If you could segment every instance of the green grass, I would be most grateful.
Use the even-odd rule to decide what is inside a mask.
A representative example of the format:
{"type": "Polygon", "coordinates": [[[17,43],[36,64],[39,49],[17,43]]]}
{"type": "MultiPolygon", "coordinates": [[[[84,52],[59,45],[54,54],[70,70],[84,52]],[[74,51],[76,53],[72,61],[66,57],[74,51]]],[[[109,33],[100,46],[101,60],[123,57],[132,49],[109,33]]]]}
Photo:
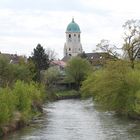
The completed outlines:
{"type": "Polygon", "coordinates": [[[81,95],[80,94],[80,93],[74,90],[68,90],[64,91],[60,91],[56,93],[56,95],[58,98],[62,98],[60,97],[64,98],[73,97],[73,98],[81,95]]]}

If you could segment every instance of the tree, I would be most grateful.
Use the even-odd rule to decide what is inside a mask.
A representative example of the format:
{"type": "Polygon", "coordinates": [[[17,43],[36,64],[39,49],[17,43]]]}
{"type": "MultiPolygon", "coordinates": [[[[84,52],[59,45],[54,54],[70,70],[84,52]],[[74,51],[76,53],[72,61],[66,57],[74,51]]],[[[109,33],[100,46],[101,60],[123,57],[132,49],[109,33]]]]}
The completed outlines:
{"type": "Polygon", "coordinates": [[[13,83],[18,80],[23,80],[21,81],[29,82],[32,78],[33,73],[31,73],[30,69],[28,67],[27,63],[11,64],[7,58],[3,56],[0,56],[0,86],[3,87],[9,86],[13,86],[13,83]]]}
{"type": "Polygon", "coordinates": [[[56,67],[51,67],[47,69],[47,70],[43,72],[42,77],[43,75],[43,80],[48,87],[51,88],[57,81],[59,79],[60,73],[59,69],[56,67]]]}
{"type": "Polygon", "coordinates": [[[116,50],[119,49],[114,45],[110,44],[109,40],[102,39],[99,44],[96,45],[97,48],[95,49],[100,50],[107,53],[111,55],[115,58],[118,58],[119,55],[116,50]]]}
{"type": "Polygon", "coordinates": [[[82,53],[77,56],[80,56],[82,58],[87,58],[87,56],[85,52],[83,51],[82,53]]]}
{"type": "Polygon", "coordinates": [[[0,86],[4,87],[8,85],[9,83],[10,78],[11,80],[11,76],[13,80],[12,74],[13,76],[12,71],[12,70],[10,66],[9,61],[7,58],[8,57],[0,56],[0,86]]]}
{"type": "Polygon", "coordinates": [[[128,22],[127,20],[123,26],[124,30],[124,40],[123,49],[125,53],[125,54],[128,58],[130,60],[132,69],[134,69],[134,62],[137,56],[138,49],[140,48],[140,20],[128,20],[128,22]]]}
{"type": "Polygon", "coordinates": [[[47,54],[50,61],[55,60],[57,55],[57,53],[53,50],[49,48],[46,49],[46,54],[47,54]]]}
{"type": "Polygon", "coordinates": [[[36,78],[37,81],[40,81],[40,71],[42,70],[46,70],[49,66],[49,60],[48,56],[45,52],[45,50],[39,43],[36,48],[35,48],[31,58],[33,61],[34,62],[37,73],[36,78]]]}
{"type": "Polygon", "coordinates": [[[79,90],[81,83],[86,77],[88,73],[89,72],[91,67],[90,68],[90,63],[85,59],[83,59],[79,57],[75,57],[71,59],[68,63],[66,67],[66,74],[68,82],[71,82],[75,83],[75,86],[77,90],[79,90]]]}

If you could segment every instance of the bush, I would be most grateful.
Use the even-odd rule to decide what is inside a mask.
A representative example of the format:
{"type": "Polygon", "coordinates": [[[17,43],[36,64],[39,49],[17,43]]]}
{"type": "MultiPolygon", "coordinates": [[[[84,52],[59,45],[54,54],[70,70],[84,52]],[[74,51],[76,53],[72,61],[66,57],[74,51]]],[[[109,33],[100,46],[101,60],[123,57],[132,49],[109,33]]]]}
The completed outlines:
{"type": "Polygon", "coordinates": [[[140,114],[140,71],[136,69],[137,70],[134,70],[130,69],[130,68],[126,62],[120,61],[115,61],[117,62],[112,62],[108,63],[106,67],[104,69],[97,71],[94,73],[89,75],[87,79],[84,81],[81,89],[82,93],[82,96],[87,96],[92,95],[96,102],[97,102],[103,105],[103,107],[107,109],[108,110],[113,110],[119,113],[127,114],[131,114],[135,113],[140,114]]]}
{"type": "Polygon", "coordinates": [[[9,120],[13,117],[13,113],[15,109],[15,105],[16,99],[14,95],[13,95],[11,90],[8,88],[2,89],[1,87],[0,92],[0,126],[9,121],[11,121],[9,120]]]}
{"type": "Polygon", "coordinates": [[[66,69],[66,81],[70,83],[74,83],[75,85],[75,89],[78,90],[79,90],[80,87],[83,80],[85,80],[88,74],[91,70],[91,66],[89,62],[85,59],[83,59],[80,57],[73,57],[72,60],[71,58],[67,64],[66,69]]]}
{"type": "Polygon", "coordinates": [[[36,83],[32,82],[28,84],[23,82],[24,81],[17,81],[14,86],[14,87],[13,91],[12,91],[15,96],[17,100],[16,105],[17,110],[21,112],[23,114],[24,118],[22,119],[28,119],[28,117],[32,117],[31,116],[34,111],[38,111],[38,107],[39,109],[43,101],[44,95],[43,86],[41,90],[40,89],[36,83]]]}

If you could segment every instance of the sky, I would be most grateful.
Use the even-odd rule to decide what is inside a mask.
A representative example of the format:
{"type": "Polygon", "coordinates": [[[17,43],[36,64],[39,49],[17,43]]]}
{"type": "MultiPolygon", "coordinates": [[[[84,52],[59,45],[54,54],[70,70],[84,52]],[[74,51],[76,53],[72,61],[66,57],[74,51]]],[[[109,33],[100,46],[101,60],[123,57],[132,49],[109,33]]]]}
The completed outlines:
{"type": "Polygon", "coordinates": [[[80,26],[81,32],[81,41],[84,52],[91,52],[96,49],[96,45],[103,39],[110,40],[110,43],[114,44],[118,47],[121,47],[123,43],[123,30],[122,26],[127,20],[134,19],[140,19],[140,0],[0,0],[0,52],[5,53],[10,53],[29,56],[37,45],[39,42],[45,49],[49,48],[53,50],[57,53],[58,58],[63,58],[63,49],[66,38],[65,32],[68,24],[70,23],[73,17],[74,17],[76,23],[80,26]]]}

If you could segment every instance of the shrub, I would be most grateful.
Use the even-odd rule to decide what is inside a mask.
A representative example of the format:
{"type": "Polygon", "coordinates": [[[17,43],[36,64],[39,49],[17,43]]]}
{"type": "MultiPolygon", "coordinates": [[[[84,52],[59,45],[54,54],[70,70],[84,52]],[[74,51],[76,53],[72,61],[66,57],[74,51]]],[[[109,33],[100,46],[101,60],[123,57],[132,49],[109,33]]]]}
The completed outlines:
{"type": "Polygon", "coordinates": [[[33,111],[38,111],[38,109],[41,105],[43,101],[44,95],[44,93],[42,93],[43,89],[43,86],[41,90],[40,89],[36,83],[32,82],[28,84],[23,82],[24,81],[17,81],[14,86],[13,93],[16,97],[17,101],[16,106],[18,110],[19,111],[23,114],[24,118],[25,119],[31,116],[33,111]]]}
{"type": "Polygon", "coordinates": [[[115,61],[117,62],[112,62],[108,63],[106,67],[104,69],[96,71],[95,73],[89,75],[87,79],[83,82],[82,89],[81,87],[82,95],[85,96],[92,95],[96,102],[97,102],[103,105],[103,107],[107,109],[108,110],[113,110],[119,113],[127,114],[138,113],[140,114],[140,88],[140,71],[138,70],[134,70],[130,69],[130,68],[126,62],[120,61],[115,61]]]}
{"type": "Polygon", "coordinates": [[[7,122],[13,117],[13,113],[15,109],[15,105],[16,99],[14,95],[13,95],[11,90],[8,88],[2,89],[1,87],[0,92],[0,125],[1,125],[7,122]]]}
{"type": "Polygon", "coordinates": [[[73,57],[72,60],[71,58],[67,64],[66,69],[66,81],[70,82],[68,83],[74,83],[75,85],[75,87],[78,91],[80,87],[83,80],[85,80],[88,74],[91,69],[91,66],[89,62],[85,59],[83,59],[79,57],[73,57]]]}

